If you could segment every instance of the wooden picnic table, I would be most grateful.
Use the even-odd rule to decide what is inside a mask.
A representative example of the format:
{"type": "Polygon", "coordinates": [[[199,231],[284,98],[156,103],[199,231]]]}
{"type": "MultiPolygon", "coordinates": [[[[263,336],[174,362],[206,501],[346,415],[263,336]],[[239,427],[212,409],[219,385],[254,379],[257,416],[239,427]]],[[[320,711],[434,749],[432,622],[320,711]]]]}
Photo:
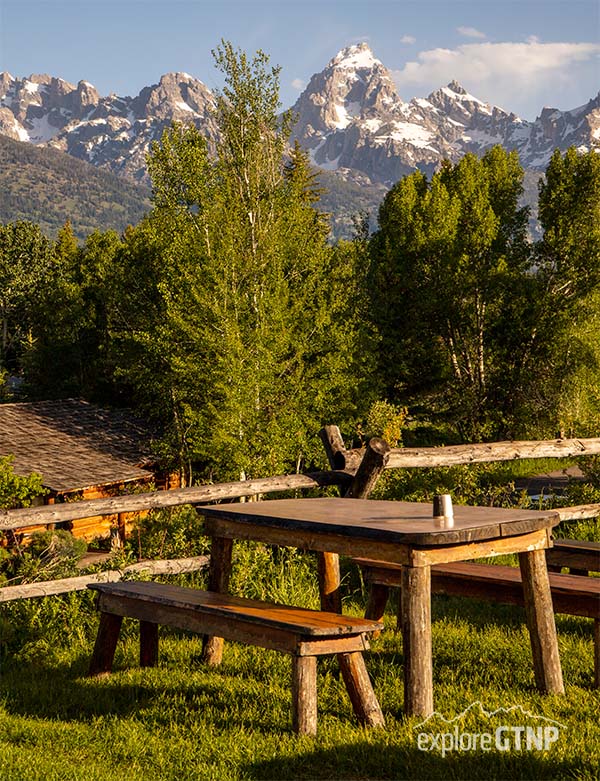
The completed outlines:
{"type": "MultiPolygon", "coordinates": [[[[513,553],[518,554],[522,576],[526,613],[531,642],[536,683],[542,692],[564,693],[552,602],[544,551],[552,545],[551,530],[560,520],[557,512],[465,506],[455,506],[453,519],[433,518],[432,504],[341,498],[301,498],[202,507],[207,535],[212,536],[210,590],[224,592],[228,590],[233,540],[246,540],[402,564],[401,617],[404,658],[404,704],[406,716],[428,717],[433,711],[433,688],[431,630],[431,565],[513,553]]],[[[211,637],[205,641],[204,655],[207,662],[218,663],[222,652],[222,639],[211,637]]]]}

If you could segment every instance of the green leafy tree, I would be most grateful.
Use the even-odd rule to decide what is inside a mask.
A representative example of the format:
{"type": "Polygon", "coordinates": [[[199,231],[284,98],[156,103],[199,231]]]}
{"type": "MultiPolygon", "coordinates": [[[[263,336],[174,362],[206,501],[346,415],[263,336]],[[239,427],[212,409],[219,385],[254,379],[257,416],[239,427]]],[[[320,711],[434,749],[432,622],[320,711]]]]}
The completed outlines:
{"type": "Polygon", "coordinates": [[[0,456],[0,509],[11,509],[30,506],[34,499],[44,495],[47,491],[43,488],[41,475],[35,473],[25,476],[19,475],[15,473],[12,465],[14,456],[0,456]]]}
{"type": "MultiPolygon", "coordinates": [[[[380,231],[373,237],[371,283],[374,316],[382,336],[381,351],[386,396],[403,403],[420,399],[451,416],[461,439],[477,439],[494,434],[504,425],[505,399],[513,390],[501,381],[507,374],[497,346],[507,325],[502,321],[506,303],[511,297],[515,285],[529,272],[529,255],[526,237],[527,211],[519,207],[523,174],[516,155],[496,146],[481,159],[468,153],[455,165],[445,162],[429,183],[419,171],[400,181],[387,195],[379,214],[380,231]]],[[[518,344],[523,335],[518,333],[513,341],[518,344]]]]}
{"type": "Polygon", "coordinates": [[[45,279],[51,264],[51,251],[50,242],[46,239],[37,225],[23,220],[0,226],[0,366],[17,372],[20,367],[20,358],[25,346],[30,339],[31,311],[33,304],[44,295],[46,284],[45,279]]]}
{"type": "Polygon", "coordinates": [[[259,51],[251,60],[225,42],[214,53],[216,65],[224,73],[224,89],[217,97],[216,115],[221,132],[213,156],[195,128],[174,125],[153,148],[148,163],[153,185],[154,208],[146,221],[126,241],[131,264],[129,321],[122,331],[122,371],[151,410],[159,410],[171,427],[173,445],[182,463],[193,459],[219,479],[272,473],[311,462],[321,452],[314,435],[327,417],[353,416],[358,408],[360,323],[353,309],[349,289],[339,282],[352,275],[352,263],[342,263],[329,246],[324,218],[314,207],[318,191],[306,155],[296,147],[286,156],[290,120],[280,115],[278,69],[269,66],[267,56],[259,51]]]}
{"type": "Polygon", "coordinates": [[[530,363],[545,369],[539,374],[532,394],[538,414],[548,433],[573,430],[581,426],[588,432],[597,431],[600,388],[600,355],[598,351],[598,322],[600,299],[600,156],[594,151],[582,154],[571,148],[563,155],[557,150],[553,155],[540,186],[539,203],[539,216],[544,235],[536,248],[535,296],[530,308],[535,324],[530,363]]]}

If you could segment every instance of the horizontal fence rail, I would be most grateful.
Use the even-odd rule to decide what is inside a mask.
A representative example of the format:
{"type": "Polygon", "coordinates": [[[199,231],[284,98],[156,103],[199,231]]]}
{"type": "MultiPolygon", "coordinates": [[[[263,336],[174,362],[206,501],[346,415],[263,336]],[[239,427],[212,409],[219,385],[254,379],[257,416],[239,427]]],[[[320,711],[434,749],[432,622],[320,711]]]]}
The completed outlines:
{"type": "MultiPolygon", "coordinates": [[[[390,448],[385,469],[402,468],[428,468],[491,462],[532,459],[578,457],[600,455],[600,438],[572,438],[564,439],[529,441],[510,441],[434,447],[412,448],[390,448]]],[[[346,449],[338,427],[331,425],[323,428],[320,434],[333,469],[355,472],[362,459],[364,448],[346,449]]]]}
{"type": "Polygon", "coordinates": [[[151,492],[33,507],[0,511],[0,532],[38,525],[44,525],[70,521],[89,517],[167,508],[189,504],[196,505],[220,500],[254,496],[262,494],[335,485],[348,486],[352,483],[352,474],[334,469],[333,471],[278,476],[237,482],[200,486],[164,491],[151,492]]]}
{"type": "Polygon", "coordinates": [[[561,439],[546,441],[513,441],[479,444],[450,446],[439,448],[395,448],[390,451],[387,468],[430,467],[460,465],[489,462],[497,462],[515,460],[590,456],[600,454],[600,438],[588,439],[561,439]]]}
{"type": "Polygon", "coordinates": [[[84,590],[92,583],[117,582],[128,574],[173,575],[198,571],[208,566],[209,560],[208,555],[178,559],[143,561],[128,565],[118,570],[108,570],[75,577],[64,578],[48,581],[41,581],[13,586],[5,586],[0,589],[0,603],[23,599],[55,595],[84,590]]]}

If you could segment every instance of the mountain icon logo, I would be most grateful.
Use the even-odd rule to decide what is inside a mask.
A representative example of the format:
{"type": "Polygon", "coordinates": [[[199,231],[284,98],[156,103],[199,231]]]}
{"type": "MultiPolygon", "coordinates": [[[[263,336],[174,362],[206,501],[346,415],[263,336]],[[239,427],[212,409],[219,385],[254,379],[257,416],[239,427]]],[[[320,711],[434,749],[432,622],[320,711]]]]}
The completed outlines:
{"type": "Polygon", "coordinates": [[[567,729],[565,725],[554,719],[528,711],[519,704],[487,711],[480,701],[475,701],[456,716],[448,718],[438,711],[434,712],[423,721],[416,725],[418,749],[422,751],[439,751],[444,758],[448,752],[482,751],[486,752],[493,751],[499,752],[548,751],[559,740],[561,730],[567,729]],[[460,728],[459,723],[470,715],[490,720],[495,719],[500,723],[485,732],[470,732],[460,728]],[[441,730],[436,732],[431,730],[436,721],[442,723],[441,730]]]}

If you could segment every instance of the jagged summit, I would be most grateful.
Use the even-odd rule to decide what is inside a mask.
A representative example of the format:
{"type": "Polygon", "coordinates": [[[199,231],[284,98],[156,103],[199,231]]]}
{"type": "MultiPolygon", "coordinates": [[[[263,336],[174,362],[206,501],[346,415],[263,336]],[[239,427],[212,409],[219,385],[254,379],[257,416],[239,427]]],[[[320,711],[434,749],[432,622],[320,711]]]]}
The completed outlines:
{"type": "Polygon", "coordinates": [[[102,98],[91,82],[81,80],[75,85],[47,74],[33,74],[28,78],[16,79],[9,74],[0,74],[0,133],[16,140],[47,145],[102,168],[141,181],[147,179],[146,155],[153,140],[159,140],[163,132],[173,121],[194,122],[210,136],[217,134],[211,110],[215,99],[205,84],[184,72],[165,73],[156,84],[143,88],[136,97],[121,97],[114,94],[102,98]]]}
{"type": "Polygon", "coordinates": [[[332,68],[357,69],[369,69],[376,65],[382,65],[381,61],[376,59],[371,49],[367,43],[363,42],[349,46],[339,51],[337,55],[331,59],[326,68],[332,68]]]}
{"type": "Polygon", "coordinates": [[[454,80],[448,83],[447,88],[450,91],[458,95],[466,95],[467,92],[458,81],[454,80]]]}
{"type": "MultiPolygon", "coordinates": [[[[496,143],[519,153],[523,167],[544,170],[555,148],[599,149],[600,142],[600,93],[586,104],[568,111],[545,107],[532,123],[472,95],[455,79],[425,97],[404,102],[398,93],[390,73],[365,41],[342,48],[319,73],[314,74],[291,110],[298,118],[293,134],[310,153],[313,164],[357,181],[389,185],[418,168],[429,175],[445,158],[455,161],[468,151],[482,155],[496,143]]],[[[214,113],[215,98],[203,82],[182,71],[163,74],[158,82],[143,88],[136,97],[100,96],[92,83],[82,80],[75,85],[49,74],[35,74],[19,79],[6,72],[0,74],[0,134],[41,146],[51,146],[120,175],[146,181],[146,156],[152,142],[158,139],[173,120],[194,123],[209,139],[217,136],[214,113]]]]}

